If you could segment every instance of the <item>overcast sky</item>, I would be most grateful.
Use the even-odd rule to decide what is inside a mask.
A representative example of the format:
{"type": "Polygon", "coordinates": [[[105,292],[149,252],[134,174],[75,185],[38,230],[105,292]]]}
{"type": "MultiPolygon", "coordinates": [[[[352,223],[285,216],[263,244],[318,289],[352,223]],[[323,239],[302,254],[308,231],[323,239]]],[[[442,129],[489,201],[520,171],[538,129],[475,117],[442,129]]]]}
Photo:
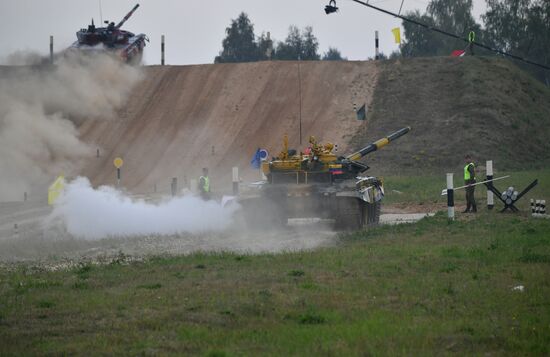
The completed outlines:
{"type": "MultiPolygon", "coordinates": [[[[242,10],[248,14],[254,25],[256,35],[269,31],[274,40],[284,40],[291,24],[299,27],[312,26],[320,44],[320,53],[326,51],[329,46],[336,47],[350,60],[361,60],[374,56],[374,31],[379,30],[381,51],[388,54],[397,49],[390,29],[401,25],[400,20],[347,0],[338,0],[339,13],[328,16],[322,11],[329,0],[213,0],[209,1],[165,0],[140,0],[140,7],[123,28],[136,33],[144,33],[149,36],[150,42],[146,48],[144,60],[148,64],[158,64],[160,60],[160,38],[163,33],[166,37],[166,64],[188,64],[211,63],[220,50],[225,28],[242,10]]],[[[119,21],[139,0],[0,0],[0,59],[16,51],[29,50],[47,54],[49,49],[49,35],[55,36],[55,51],[63,50],[76,40],[75,31],[89,24],[92,17],[99,25],[101,4],[103,20],[119,21]]],[[[396,13],[399,9],[401,0],[370,0],[372,4],[396,13]]],[[[413,9],[425,10],[429,0],[405,0],[402,13],[413,9]]],[[[474,13],[478,19],[485,10],[485,0],[474,0],[474,13]]]]}

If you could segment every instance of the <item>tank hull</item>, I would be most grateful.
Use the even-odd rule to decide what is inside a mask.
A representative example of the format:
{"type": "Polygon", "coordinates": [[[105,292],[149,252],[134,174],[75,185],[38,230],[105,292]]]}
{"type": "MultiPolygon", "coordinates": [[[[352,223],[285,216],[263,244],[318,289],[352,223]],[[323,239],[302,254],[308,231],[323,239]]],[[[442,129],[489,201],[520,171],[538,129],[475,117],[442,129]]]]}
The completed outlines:
{"type": "Polygon", "coordinates": [[[240,196],[239,200],[245,220],[248,226],[253,228],[280,227],[288,224],[288,219],[297,218],[318,218],[332,221],[336,230],[355,230],[364,229],[378,224],[383,193],[383,188],[380,182],[374,178],[370,178],[370,183],[359,188],[353,181],[328,184],[315,183],[311,184],[302,183],[296,184],[265,184],[257,188],[256,192],[249,192],[240,196]]]}

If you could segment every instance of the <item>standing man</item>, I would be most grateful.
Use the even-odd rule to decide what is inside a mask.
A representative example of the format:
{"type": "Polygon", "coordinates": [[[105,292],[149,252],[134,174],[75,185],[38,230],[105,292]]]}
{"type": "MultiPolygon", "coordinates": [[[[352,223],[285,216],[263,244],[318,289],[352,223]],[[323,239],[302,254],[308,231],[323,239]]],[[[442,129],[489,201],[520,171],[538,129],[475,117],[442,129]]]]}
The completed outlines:
{"type": "Polygon", "coordinates": [[[202,171],[203,171],[203,175],[199,177],[199,189],[201,197],[205,200],[210,200],[210,186],[208,174],[208,168],[203,168],[202,171]]]}
{"type": "MultiPolygon", "coordinates": [[[[464,177],[465,185],[471,185],[476,182],[475,177],[475,165],[472,161],[471,157],[468,153],[465,157],[464,177]]],[[[467,186],[465,192],[466,190],[466,200],[467,206],[464,212],[462,213],[466,213],[470,212],[475,213],[477,212],[477,208],[474,195],[475,190],[475,186],[467,186]]]]}

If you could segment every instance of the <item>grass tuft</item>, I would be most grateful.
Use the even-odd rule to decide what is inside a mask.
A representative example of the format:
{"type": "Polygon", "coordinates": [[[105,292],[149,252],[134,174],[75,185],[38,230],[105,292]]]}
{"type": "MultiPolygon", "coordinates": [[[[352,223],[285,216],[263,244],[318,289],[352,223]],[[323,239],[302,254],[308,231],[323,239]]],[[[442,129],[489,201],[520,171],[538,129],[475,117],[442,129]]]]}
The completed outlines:
{"type": "Polygon", "coordinates": [[[161,285],[163,284],[157,283],[153,284],[148,284],[138,285],[137,288],[140,289],[154,290],[159,289],[163,286],[161,285]]]}
{"type": "Polygon", "coordinates": [[[305,272],[302,270],[291,270],[288,274],[289,276],[296,277],[300,277],[305,275],[305,272]]]}
{"type": "Polygon", "coordinates": [[[48,309],[51,308],[55,307],[55,303],[51,301],[44,300],[37,302],[37,307],[42,308],[48,309]]]}

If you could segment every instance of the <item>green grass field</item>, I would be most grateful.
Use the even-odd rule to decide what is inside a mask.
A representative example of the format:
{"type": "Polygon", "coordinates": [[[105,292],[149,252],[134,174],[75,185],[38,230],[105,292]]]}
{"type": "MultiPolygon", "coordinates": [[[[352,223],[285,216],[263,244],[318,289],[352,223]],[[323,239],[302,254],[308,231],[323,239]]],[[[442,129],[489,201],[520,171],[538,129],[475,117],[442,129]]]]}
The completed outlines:
{"type": "MultiPolygon", "coordinates": [[[[526,214],[501,214],[484,210],[478,215],[461,215],[450,224],[443,213],[414,224],[380,227],[369,231],[340,235],[336,247],[305,252],[248,256],[231,254],[197,254],[179,257],[153,257],[145,261],[128,263],[124,255],[105,265],[82,264],[71,270],[47,271],[26,265],[16,265],[0,270],[0,355],[50,354],[127,354],[131,355],[170,354],[221,356],[250,355],[441,355],[449,354],[548,355],[550,350],[550,220],[534,220],[526,214]]],[[[410,203],[425,199],[433,195],[418,191],[416,201],[412,193],[416,186],[400,179],[387,177],[387,185],[399,184],[410,203]]],[[[531,179],[531,173],[516,174],[518,185],[531,179]]],[[[424,178],[440,193],[441,180],[424,178]]],[[[549,193],[548,186],[540,185],[541,193],[549,193]]],[[[548,177],[548,173],[538,172],[535,177],[548,177]]]]}

